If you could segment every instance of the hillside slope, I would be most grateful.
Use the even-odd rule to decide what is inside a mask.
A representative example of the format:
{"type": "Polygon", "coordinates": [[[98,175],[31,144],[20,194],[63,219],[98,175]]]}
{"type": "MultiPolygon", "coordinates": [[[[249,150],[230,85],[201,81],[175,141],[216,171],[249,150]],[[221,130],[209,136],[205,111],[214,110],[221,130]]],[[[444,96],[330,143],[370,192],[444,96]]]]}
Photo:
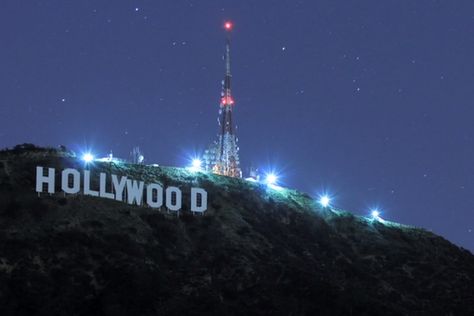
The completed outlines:
{"type": "Polygon", "coordinates": [[[274,190],[259,184],[181,169],[121,164],[97,163],[89,167],[94,172],[101,171],[181,187],[185,196],[191,185],[205,188],[209,195],[209,209],[203,216],[190,214],[186,199],[178,218],[174,213],[84,195],[42,194],[38,197],[35,191],[35,167],[39,165],[60,170],[66,167],[82,169],[83,164],[67,152],[46,149],[20,148],[0,152],[0,315],[198,315],[202,314],[239,315],[247,314],[276,315],[474,315],[474,255],[425,230],[358,217],[346,212],[320,208],[309,196],[292,190],[274,190]]]}

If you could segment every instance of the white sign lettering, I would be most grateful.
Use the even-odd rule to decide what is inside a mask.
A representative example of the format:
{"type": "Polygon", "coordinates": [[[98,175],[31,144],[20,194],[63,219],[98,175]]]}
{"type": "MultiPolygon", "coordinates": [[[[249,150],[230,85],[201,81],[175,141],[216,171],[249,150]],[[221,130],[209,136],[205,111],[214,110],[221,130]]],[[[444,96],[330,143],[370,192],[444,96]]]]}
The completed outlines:
{"type": "MultiPolygon", "coordinates": [[[[109,190],[107,188],[108,178],[106,173],[99,173],[99,191],[92,189],[91,170],[84,170],[81,180],[81,174],[77,169],[68,168],[61,171],[61,190],[67,194],[78,194],[82,188],[83,195],[87,195],[109,199],[114,199],[118,201],[126,202],[131,205],[141,205],[145,203],[152,208],[161,208],[164,202],[167,209],[171,211],[180,211],[182,207],[182,190],[173,186],[167,187],[165,191],[160,184],[154,183],[147,183],[140,181],[130,179],[125,176],[120,177],[114,174],[110,175],[109,190]]],[[[48,168],[45,176],[46,169],[41,166],[36,166],[36,192],[43,193],[46,185],[48,194],[55,194],[55,168],[48,168]]],[[[207,210],[207,193],[204,189],[192,187],[191,190],[190,203],[192,212],[202,213],[207,210]]]]}

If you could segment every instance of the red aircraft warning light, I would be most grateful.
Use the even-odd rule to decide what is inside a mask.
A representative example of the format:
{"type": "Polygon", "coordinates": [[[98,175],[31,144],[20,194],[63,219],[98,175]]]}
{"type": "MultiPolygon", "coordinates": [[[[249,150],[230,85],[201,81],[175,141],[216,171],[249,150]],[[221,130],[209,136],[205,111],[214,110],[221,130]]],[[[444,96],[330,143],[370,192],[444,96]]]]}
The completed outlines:
{"type": "Polygon", "coordinates": [[[227,21],[224,23],[224,27],[227,31],[231,31],[233,27],[233,23],[231,21],[227,21]]]}
{"type": "Polygon", "coordinates": [[[234,105],[234,101],[232,97],[233,96],[225,96],[221,98],[221,106],[232,105],[234,105]]]}

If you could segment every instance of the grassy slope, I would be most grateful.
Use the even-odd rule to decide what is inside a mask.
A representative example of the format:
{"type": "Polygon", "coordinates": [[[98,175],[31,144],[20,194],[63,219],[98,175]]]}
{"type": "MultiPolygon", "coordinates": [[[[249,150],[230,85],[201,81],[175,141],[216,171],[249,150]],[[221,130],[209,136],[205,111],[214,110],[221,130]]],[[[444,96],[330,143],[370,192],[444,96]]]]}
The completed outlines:
{"type": "MultiPolygon", "coordinates": [[[[92,170],[127,175],[131,178],[181,187],[185,197],[191,185],[205,188],[209,194],[209,209],[204,216],[195,216],[186,211],[181,212],[179,218],[175,214],[87,196],[42,195],[39,199],[34,191],[35,166],[55,167],[59,170],[66,166],[82,169],[81,163],[66,153],[40,150],[0,152],[0,307],[2,314],[120,315],[165,313],[170,314],[196,314],[209,313],[298,314],[319,313],[335,315],[365,314],[369,315],[426,314],[474,314],[474,255],[425,230],[391,223],[382,223],[355,216],[347,212],[319,208],[309,196],[292,190],[274,190],[258,184],[207,174],[190,172],[184,169],[96,163],[92,170]]],[[[190,209],[185,198],[183,209],[190,209]]]]}

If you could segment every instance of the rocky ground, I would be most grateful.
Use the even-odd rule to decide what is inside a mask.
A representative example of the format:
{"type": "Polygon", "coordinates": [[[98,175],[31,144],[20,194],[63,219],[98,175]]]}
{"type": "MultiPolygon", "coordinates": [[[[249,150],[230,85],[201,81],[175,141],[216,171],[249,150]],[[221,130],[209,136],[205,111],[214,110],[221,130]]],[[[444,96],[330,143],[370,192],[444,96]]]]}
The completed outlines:
{"type": "Polygon", "coordinates": [[[102,171],[180,187],[186,197],[191,186],[204,187],[209,193],[209,210],[202,216],[190,214],[186,199],[178,218],[175,213],[82,195],[44,194],[38,196],[35,190],[35,166],[40,165],[62,169],[66,167],[83,168],[83,164],[68,151],[19,146],[15,149],[0,151],[0,315],[199,315],[203,314],[242,315],[474,315],[474,255],[427,230],[355,216],[348,212],[319,207],[308,195],[287,189],[275,190],[260,184],[181,169],[123,164],[95,163],[89,168],[94,172],[102,171]]]}

